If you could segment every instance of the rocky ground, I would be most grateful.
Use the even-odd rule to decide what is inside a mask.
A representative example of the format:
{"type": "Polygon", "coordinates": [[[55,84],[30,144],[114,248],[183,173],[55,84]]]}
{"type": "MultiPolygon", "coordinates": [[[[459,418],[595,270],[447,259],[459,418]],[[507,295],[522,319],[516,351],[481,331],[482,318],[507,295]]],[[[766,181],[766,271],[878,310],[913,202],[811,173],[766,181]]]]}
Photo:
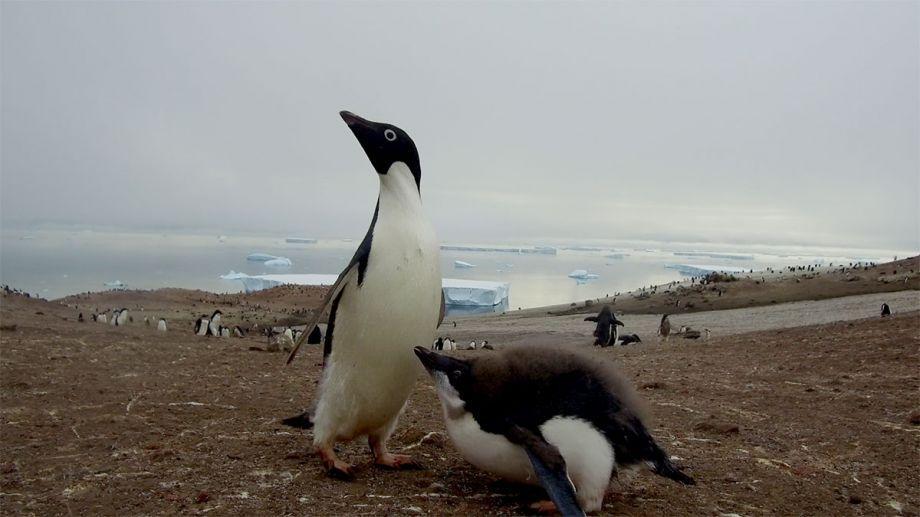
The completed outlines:
{"type": "MultiPolygon", "coordinates": [[[[284,355],[250,350],[263,344],[262,338],[218,339],[193,336],[189,325],[175,325],[162,334],[137,322],[124,328],[76,321],[77,307],[4,294],[0,308],[0,503],[3,514],[389,514],[522,514],[541,492],[502,483],[468,465],[444,438],[444,425],[430,380],[421,377],[391,444],[420,458],[424,470],[393,472],[372,467],[365,443],[342,446],[342,457],[358,465],[356,482],[327,479],[310,450],[310,434],[281,426],[278,419],[297,413],[309,400],[320,373],[320,351],[310,346],[292,366],[283,369],[284,355]]],[[[647,341],[642,346],[592,349],[589,329],[558,329],[551,341],[584,348],[602,361],[612,361],[631,379],[648,405],[653,435],[699,483],[688,488],[644,471],[614,480],[603,513],[615,515],[772,515],[918,515],[920,504],[920,311],[903,309],[887,320],[874,316],[877,299],[853,302],[873,317],[801,327],[797,321],[766,331],[740,333],[716,332],[710,341],[647,341]]],[[[194,308],[178,300],[168,309],[192,315],[214,308],[204,297],[194,308]]],[[[458,332],[473,331],[475,325],[503,325],[502,318],[460,321],[458,332]]],[[[130,306],[126,300],[83,300],[108,306],[130,306]]],[[[287,316],[290,306],[273,305],[270,318],[287,316]]],[[[494,345],[506,346],[512,333],[495,332],[494,345]]],[[[136,301],[151,312],[154,300],[136,301]]],[[[816,304],[811,311],[834,312],[816,304]]],[[[469,356],[491,351],[457,352],[469,356]]]]}

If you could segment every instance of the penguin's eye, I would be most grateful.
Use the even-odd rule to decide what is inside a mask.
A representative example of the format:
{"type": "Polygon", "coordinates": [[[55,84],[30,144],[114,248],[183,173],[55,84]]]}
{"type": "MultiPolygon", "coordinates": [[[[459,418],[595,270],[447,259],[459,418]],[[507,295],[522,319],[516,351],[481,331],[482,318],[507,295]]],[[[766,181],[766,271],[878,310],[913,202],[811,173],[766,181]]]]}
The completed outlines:
{"type": "Polygon", "coordinates": [[[455,370],[454,370],[450,373],[450,377],[452,381],[458,381],[462,378],[463,374],[462,370],[457,369],[455,370]]]}
{"type": "Polygon", "coordinates": [[[397,136],[395,132],[391,129],[387,129],[384,131],[384,135],[387,140],[391,142],[396,140],[397,136]]]}

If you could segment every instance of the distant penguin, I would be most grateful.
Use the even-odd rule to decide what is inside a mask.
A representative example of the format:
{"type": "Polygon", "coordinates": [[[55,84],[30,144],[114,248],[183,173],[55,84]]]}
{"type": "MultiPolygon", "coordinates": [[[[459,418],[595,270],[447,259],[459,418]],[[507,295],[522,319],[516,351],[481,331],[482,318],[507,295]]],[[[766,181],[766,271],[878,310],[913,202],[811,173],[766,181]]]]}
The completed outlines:
{"type": "Polygon", "coordinates": [[[220,310],[215,310],[211,317],[209,321],[208,326],[207,334],[212,336],[219,337],[220,335],[220,326],[221,314],[222,314],[220,310]]]}
{"type": "Polygon", "coordinates": [[[322,333],[318,325],[312,330],[307,338],[307,344],[320,344],[322,340],[322,333]]]}
{"type": "Polygon", "coordinates": [[[83,313],[81,311],[78,315],[78,322],[83,323],[84,321],[83,313]]]}
{"type": "Polygon", "coordinates": [[[443,351],[444,349],[444,343],[443,338],[439,337],[434,341],[433,345],[433,349],[437,351],[443,351]]]}
{"type": "Polygon", "coordinates": [[[883,303],[881,307],[881,317],[886,317],[891,315],[891,311],[890,308],[887,303],[883,303]]]}
{"type": "Polygon", "coordinates": [[[671,328],[670,323],[668,319],[669,314],[664,314],[661,319],[658,330],[658,335],[666,341],[667,341],[670,334],[671,328]]]}
{"type": "Polygon", "coordinates": [[[621,346],[625,346],[634,343],[641,343],[640,337],[636,334],[629,335],[625,335],[620,337],[619,341],[621,346]]]}
{"type": "Polygon", "coordinates": [[[479,349],[486,348],[489,342],[486,340],[482,340],[479,345],[479,349]]]}
{"type": "Polygon", "coordinates": [[[91,313],[91,320],[94,322],[96,322],[98,318],[97,314],[93,313],[92,315],[91,313]]]}
{"type": "Polygon", "coordinates": [[[710,329],[706,328],[707,329],[704,329],[705,336],[705,340],[709,340],[711,336],[711,332],[710,329]]]}
{"type": "Polygon", "coordinates": [[[148,317],[146,315],[144,318],[144,325],[148,327],[150,326],[150,321],[148,317]]]}
{"type": "Polygon", "coordinates": [[[671,462],[668,455],[655,441],[642,421],[636,394],[625,379],[607,363],[569,351],[537,346],[522,346],[463,360],[416,347],[415,353],[435,381],[449,436],[463,457],[479,468],[510,481],[543,485],[561,515],[582,515],[600,510],[612,475],[617,467],[645,463],[656,473],[685,484],[694,484],[693,480],[671,462]]]}
{"type": "Polygon", "coordinates": [[[294,334],[292,329],[291,328],[287,328],[281,333],[284,335],[286,344],[291,344],[291,346],[294,342],[294,334]]]}
{"type": "MultiPolygon", "coordinates": [[[[328,293],[325,301],[307,330],[311,332],[321,317],[329,313],[324,349],[324,369],[314,410],[285,421],[294,425],[313,426],[314,446],[331,476],[351,477],[351,466],[336,457],[334,444],[366,435],[377,464],[391,468],[415,465],[411,457],[390,453],[386,445],[416,381],[419,366],[411,351],[413,347],[430,344],[442,319],[444,303],[441,282],[439,244],[433,227],[425,214],[420,193],[421,171],[417,149],[409,135],[396,126],[369,121],[343,110],[341,116],[357,139],[377,173],[380,185],[378,201],[370,227],[354,256],[328,293]]],[[[299,342],[288,359],[294,359],[299,342]]]]}
{"type": "Polygon", "coordinates": [[[157,330],[159,331],[166,332],[167,330],[167,323],[165,319],[164,318],[160,318],[157,325],[157,330]]]}
{"type": "Polygon", "coordinates": [[[222,326],[220,328],[220,337],[224,338],[228,338],[231,337],[231,332],[230,328],[222,326]]]}
{"type": "Polygon", "coordinates": [[[117,324],[118,317],[120,310],[118,309],[114,309],[111,313],[109,320],[110,327],[111,326],[117,326],[118,322],[117,324]]]}
{"type": "Polygon", "coordinates": [[[474,340],[470,342],[467,347],[467,350],[475,350],[476,348],[476,344],[475,340],[474,340]]]}
{"type": "Polygon", "coordinates": [[[456,350],[454,343],[450,337],[447,337],[443,342],[443,350],[446,351],[451,351],[456,350]]]}
{"type": "Polygon", "coordinates": [[[585,318],[584,321],[596,322],[596,327],[594,332],[595,340],[594,345],[605,347],[616,343],[618,332],[617,326],[623,326],[624,324],[616,318],[609,305],[604,305],[598,315],[585,318]]]}
{"type": "Polygon", "coordinates": [[[238,338],[242,338],[245,337],[245,331],[239,326],[234,326],[233,331],[234,336],[238,338]]]}
{"type": "Polygon", "coordinates": [[[204,336],[208,335],[209,331],[210,321],[203,316],[197,319],[195,323],[195,334],[199,336],[204,336]]]}
{"type": "Polygon", "coordinates": [[[129,317],[128,309],[124,308],[119,310],[117,315],[116,322],[116,326],[125,326],[128,322],[128,315],[129,317]]]}

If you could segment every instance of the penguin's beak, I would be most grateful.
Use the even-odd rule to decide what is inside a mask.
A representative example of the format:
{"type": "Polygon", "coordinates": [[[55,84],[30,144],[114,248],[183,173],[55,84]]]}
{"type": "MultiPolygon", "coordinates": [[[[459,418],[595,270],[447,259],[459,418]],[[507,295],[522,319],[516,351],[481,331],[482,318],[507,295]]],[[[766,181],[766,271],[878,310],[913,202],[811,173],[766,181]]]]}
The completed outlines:
{"type": "Polygon", "coordinates": [[[375,140],[379,139],[381,131],[379,124],[365,119],[348,111],[341,111],[340,115],[359,142],[367,151],[367,146],[375,140]],[[373,138],[375,136],[378,138],[373,138]]]}
{"type": "Polygon", "coordinates": [[[381,124],[367,120],[348,111],[341,111],[340,115],[354,135],[379,174],[386,172],[380,168],[388,164],[378,163],[378,157],[384,145],[383,128],[381,124]]]}
{"type": "Polygon", "coordinates": [[[454,360],[451,358],[431,351],[422,346],[418,346],[413,349],[415,353],[423,365],[429,373],[433,373],[436,371],[447,371],[450,369],[451,365],[454,360]]]}

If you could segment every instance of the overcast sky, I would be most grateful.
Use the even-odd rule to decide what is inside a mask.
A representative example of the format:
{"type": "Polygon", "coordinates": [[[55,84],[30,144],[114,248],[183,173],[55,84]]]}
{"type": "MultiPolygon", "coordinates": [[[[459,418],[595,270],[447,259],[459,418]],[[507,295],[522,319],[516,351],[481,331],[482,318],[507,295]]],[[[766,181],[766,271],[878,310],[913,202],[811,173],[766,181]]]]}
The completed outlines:
{"type": "Polygon", "coordinates": [[[337,113],[341,108],[404,128],[420,147],[423,199],[443,241],[460,242],[548,240],[644,239],[920,249],[920,2],[906,2],[448,3],[2,2],[2,7],[2,220],[5,225],[46,222],[150,228],[181,228],[329,237],[361,237],[371,217],[378,183],[369,162],[337,113]]]}

